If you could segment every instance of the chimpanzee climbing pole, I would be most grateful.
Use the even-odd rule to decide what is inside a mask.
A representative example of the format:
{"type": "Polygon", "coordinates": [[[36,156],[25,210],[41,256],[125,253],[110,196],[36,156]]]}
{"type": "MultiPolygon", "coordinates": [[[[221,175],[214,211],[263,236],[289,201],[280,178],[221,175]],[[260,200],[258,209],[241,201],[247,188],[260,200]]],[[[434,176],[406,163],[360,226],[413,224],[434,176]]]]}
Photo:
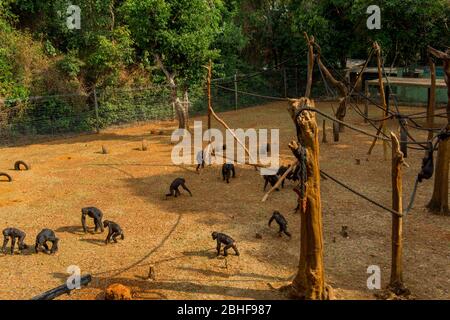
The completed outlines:
{"type": "MultiPolygon", "coordinates": [[[[392,214],[392,249],[391,274],[390,283],[388,289],[398,295],[405,294],[406,290],[403,284],[402,269],[402,241],[403,243],[402,234],[402,216],[392,214]]],[[[405,164],[403,154],[400,150],[400,144],[395,134],[391,132],[392,146],[392,209],[401,214],[403,210],[402,207],[402,171],[401,167],[405,164]]]]}
{"type": "MultiPolygon", "coordinates": [[[[378,43],[374,42],[373,46],[377,54],[377,65],[378,69],[379,87],[379,91],[382,105],[384,112],[382,117],[387,118],[388,114],[387,104],[386,99],[384,87],[383,76],[382,72],[381,49],[378,43]]],[[[381,133],[386,134],[386,120],[383,120],[380,125],[377,131],[377,136],[374,140],[367,154],[370,155],[378,139],[378,137],[381,133]]],[[[387,160],[387,141],[383,139],[383,145],[384,159],[387,160]]]]}
{"type": "MultiPolygon", "coordinates": [[[[450,137],[447,136],[439,141],[439,146],[437,155],[434,188],[432,198],[427,206],[431,211],[440,214],[449,214],[448,195],[449,167],[449,152],[450,154],[449,145],[450,137]]],[[[444,64],[445,81],[447,85],[448,91],[447,114],[447,120],[448,122],[446,130],[447,134],[450,130],[450,49],[445,53],[430,47],[428,49],[429,53],[438,58],[443,60],[444,64]]]]}
{"type": "Polygon", "coordinates": [[[300,185],[299,198],[299,203],[301,214],[301,243],[300,260],[297,274],[293,282],[289,287],[294,296],[300,298],[318,300],[328,299],[330,288],[325,285],[323,259],[322,209],[321,208],[320,185],[319,150],[319,139],[318,130],[315,113],[308,111],[299,111],[304,107],[314,107],[314,101],[307,98],[302,98],[297,100],[291,100],[289,111],[297,129],[298,141],[293,141],[288,145],[295,156],[296,156],[299,166],[302,166],[302,161],[305,169],[306,182],[300,185]],[[306,202],[300,196],[302,188],[305,192],[303,196],[306,202]]]}

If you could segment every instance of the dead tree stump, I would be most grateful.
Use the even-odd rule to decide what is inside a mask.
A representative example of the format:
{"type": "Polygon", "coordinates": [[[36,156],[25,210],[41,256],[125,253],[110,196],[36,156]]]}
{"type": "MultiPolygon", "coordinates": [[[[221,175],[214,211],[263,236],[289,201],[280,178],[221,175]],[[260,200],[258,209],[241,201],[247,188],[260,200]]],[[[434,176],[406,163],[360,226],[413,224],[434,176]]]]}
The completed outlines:
{"type": "Polygon", "coordinates": [[[325,281],[323,262],[323,249],[322,216],[320,186],[319,145],[318,130],[315,113],[310,111],[298,112],[304,107],[315,107],[314,101],[304,98],[296,100],[292,100],[289,111],[297,129],[298,141],[292,141],[289,146],[299,162],[303,160],[298,158],[299,148],[303,147],[306,151],[306,171],[307,175],[305,196],[306,200],[306,206],[303,206],[302,200],[299,196],[299,204],[301,212],[301,243],[300,260],[297,274],[292,284],[288,287],[292,295],[297,298],[316,300],[321,300],[329,298],[330,287],[326,286],[325,281]]]}

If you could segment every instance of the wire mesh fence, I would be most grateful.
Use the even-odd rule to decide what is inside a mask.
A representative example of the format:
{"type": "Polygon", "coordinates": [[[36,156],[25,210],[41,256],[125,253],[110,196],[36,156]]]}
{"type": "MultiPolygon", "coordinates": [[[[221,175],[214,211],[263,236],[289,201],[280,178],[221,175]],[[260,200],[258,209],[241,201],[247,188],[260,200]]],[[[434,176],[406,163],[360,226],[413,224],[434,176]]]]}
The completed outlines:
{"type": "MultiPolygon", "coordinates": [[[[161,85],[142,88],[109,88],[92,90],[89,94],[73,94],[38,97],[30,97],[24,100],[6,100],[0,103],[0,145],[4,146],[30,143],[41,140],[49,140],[63,136],[94,132],[108,127],[152,121],[161,121],[175,119],[175,112],[172,102],[171,89],[167,86],[161,85]]],[[[295,97],[301,96],[304,92],[306,87],[305,76],[298,66],[266,70],[250,74],[237,74],[233,77],[213,80],[211,91],[212,104],[215,110],[219,112],[234,110],[271,103],[278,98],[295,97]]],[[[207,114],[208,100],[205,87],[190,88],[189,95],[189,112],[190,116],[207,114]]],[[[314,96],[326,94],[323,84],[318,80],[314,86],[314,96]]]]}

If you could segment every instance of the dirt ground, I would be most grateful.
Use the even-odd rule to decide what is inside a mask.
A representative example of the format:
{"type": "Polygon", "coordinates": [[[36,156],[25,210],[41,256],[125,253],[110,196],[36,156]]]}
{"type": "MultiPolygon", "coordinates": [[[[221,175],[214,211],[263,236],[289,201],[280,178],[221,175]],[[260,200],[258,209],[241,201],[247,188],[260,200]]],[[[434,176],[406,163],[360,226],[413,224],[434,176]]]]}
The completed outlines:
{"type": "MultiPolygon", "coordinates": [[[[0,229],[13,226],[27,232],[26,243],[33,245],[36,234],[43,228],[53,228],[60,239],[60,251],[54,256],[29,252],[22,255],[0,255],[2,278],[0,285],[0,299],[28,299],[65,282],[69,265],[79,265],[82,273],[94,276],[90,286],[60,299],[100,299],[107,284],[118,282],[132,287],[136,299],[285,299],[276,289],[289,283],[295,274],[299,258],[299,215],[294,213],[296,198],[291,182],[280,192],[275,193],[263,204],[263,179],[253,168],[238,165],[236,178],[228,185],[220,180],[220,166],[209,167],[197,175],[194,166],[175,166],[171,164],[170,129],[175,128],[176,123],[164,122],[108,130],[98,135],[89,135],[21,147],[0,149],[0,171],[11,173],[14,183],[0,182],[0,229]],[[93,205],[102,209],[106,219],[118,222],[125,231],[125,240],[113,245],[104,246],[105,234],[81,233],[80,208],[93,205]],[[210,235],[212,231],[226,232],[237,240],[242,256],[215,257],[215,244],[210,235]],[[273,210],[279,210],[287,217],[293,238],[277,238],[276,226],[268,227],[267,222],[273,210]],[[164,196],[171,181],[180,176],[185,178],[194,195],[165,200],[164,196]],[[18,172],[12,171],[15,160],[25,160],[31,164],[33,170],[18,172]],[[156,281],[145,280],[150,266],[155,268],[156,281]],[[143,137],[149,142],[149,151],[139,151],[143,137]],[[150,129],[165,130],[165,135],[150,134],[150,129]],[[111,150],[109,154],[100,154],[102,144],[111,150]],[[256,239],[255,233],[261,233],[262,239],[256,239]]],[[[391,229],[391,215],[329,181],[321,181],[324,229],[325,267],[327,283],[334,287],[338,299],[374,299],[374,292],[367,289],[367,266],[376,265],[382,269],[382,288],[388,284],[390,275],[391,229]],[[339,236],[343,225],[349,228],[349,239],[339,236]]],[[[450,218],[429,214],[424,207],[432,194],[432,180],[420,185],[413,211],[406,217],[404,225],[404,281],[416,299],[450,299],[450,218]]],[[[321,144],[321,168],[376,200],[391,207],[391,162],[383,160],[382,145],[377,145],[372,156],[366,160],[371,138],[346,129],[339,143],[332,143],[331,123],[327,123],[329,144],[321,144]]],[[[282,163],[288,163],[294,159],[286,145],[296,134],[285,103],[275,103],[221,115],[234,128],[279,128],[282,163]]],[[[404,202],[406,207],[424,152],[411,150],[407,161],[411,168],[404,168],[404,202]]],[[[349,109],[348,120],[359,127],[374,131],[349,109]]],[[[330,103],[317,103],[318,108],[331,114],[330,103]]],[[[410,131],[419,140],[425,140],[425,132],[410,131]]],[[[380,113],[373,109],[372,116],[380,117],[380,113]]],[[[423,109],[403,109],[412,113],[423,109]]],[[[391,122],[392,129],[397,131],[397,126],[391,122]]],[[[320,134],[322,121],[319,116],[320,134]]]]}

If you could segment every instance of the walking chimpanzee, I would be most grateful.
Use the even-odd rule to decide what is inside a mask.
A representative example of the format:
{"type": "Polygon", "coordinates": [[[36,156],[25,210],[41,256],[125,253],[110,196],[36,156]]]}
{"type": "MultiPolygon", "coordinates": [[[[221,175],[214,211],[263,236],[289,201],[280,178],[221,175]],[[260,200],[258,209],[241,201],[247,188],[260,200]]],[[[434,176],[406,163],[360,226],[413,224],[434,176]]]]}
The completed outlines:
{"type": "Polygon", "coordinates": [[[180,186],[189,193],[192,198],[192,194],[190,190],[186,187],[184,178],[177,178],[171,183],[170,188],[170,193],[166,194],[166,197],[172,196],[176,197],[180,195],[181,195],[179,188],[180,186]]]}
{"type": "Polygon", "coordinates": [[[229,183],[230,178],[232,173],[232,177],[235,178],[235,168],[234,164],[230,163],[224,163],[222,167],[222,172],[223,180],[229,183]]]}
{"type": "Polygon", "coordinates": [[[2,251],[5,255],[6,253],[6,246],[10,238],[11,240],[11,249],[10,254],[13,255],[14,253],[14,249],[16,241],[17,239],[18,241],[18,248],[21,253],[23,250],[28,248],[28,247],[24,242],[26,235],[24,232],[18,229],[14,228],[7,228],[3,230],[4,241],[2,247],[2,251]]]}
{"type": "Polygon", "coordinates": [[[212,232],[212,239],[217,241],[217,256],[220,256],[221,244],[224,244],[224,256],[227,256],[228,254],[227,252],[229,248],[233,248],[234,251],[237,256],[241,255],[240,254],[237,248],[235,240],[234,240],[229,236],[225,234],[216,232],[212,232]]]}
{"type": "Polygon", "coordinates": [[[52,242],[52,247],[50,251],[51,255],[57,252],[58,251],[58,247],[59,239],[58,239],[53,231],[49,229],[44,229],[37,235],[36,240],[35,249],[36,253],[39,253],[39,251],[42,247],[42,245],[45,249],[45,253],[49,253],[49,248],[47,244],[47,242],[52,242]]]}
{"type": "Polygon", "coordinates": [[[86,221],[86,216],[88,216],[94,220],[95,227],[95,231],[93,232],[97,232],[98,228],[103,234],[104,228],[103,230],[102,219],[103,215],[102,211],[97,208],[93,207],[86,207],[81,210],[82,214],[81,218],[83,230],[86,234],[87,230],[86,221]]]}
{"type": "Polygon", "coordinates": [[[283,236],[282,235],[282,233],[284,233],[290,238],[292,237],[290,233],[287,230],[287,221],[282,214],[278,211],[274,211],[272,216],[270,219],[268,224],[270,228],[272,221],[275,220],[279,226],[279,237],[283,236]]]}
{"type": "MultiPolygon", "coordinates": [[[[272,187],[275,186],[279,179],[278,178],[276,175],[264,175],[263,177],[265,181],[264,187],[264,191],[266,191],[267,186],[270,182],[270,184],[272,187]]],[[[276,191],[280,191],[278,187],[276,190],[276,191]]]]}
{"type": "Polygon", "coordinates": [[[124,235],[123,231],[120,226],[116,223],[111,221],[105,220],[103,224],[105,228],[108,228],[109,230],[107,237],[105,241],[105,244],[107,244],[111,242],[111,238],[116,244],[117,242],[116,238],[121,235],[121,239],[124,240],[124,235]]]}

